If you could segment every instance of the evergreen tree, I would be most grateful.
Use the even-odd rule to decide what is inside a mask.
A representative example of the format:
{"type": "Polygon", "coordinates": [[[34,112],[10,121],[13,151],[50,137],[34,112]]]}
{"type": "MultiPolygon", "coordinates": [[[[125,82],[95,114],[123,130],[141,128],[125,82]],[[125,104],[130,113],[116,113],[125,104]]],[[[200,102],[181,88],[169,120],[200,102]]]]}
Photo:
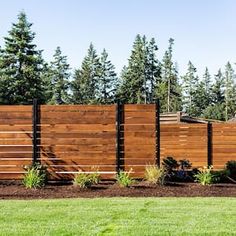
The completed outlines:
{"type": "Polygon", "coordinates": [[[189,61],[188,66],[187,73],[182,77],[183,85],[183,95],[182,93],[183,99],[183,105],[184,111],[188,113],[190,115],[195,115],[196,113],[196,109],[197,109],[194,103],[194,98],[196,94],[196,86],[198,83],[198,77],[196,74],[196,69],[192,63],[193,62],[189,61]]]}
{"type": "Polygon", "coordinates": [[[217,74],[215,76],[215,81],[213,85],[212,86],[212,104],[206,108],[203,114],[203,117],[210,119],[225,120],[225,116],[224,112],[225,108],[224,87],[224,80],[223,75],[220,69],[219,69],[217,74]]]}
{"type": "Polygon", "coordinates": [[[0,50],[0,103],[5,104],[31,104],[33,98],[38,98],[41,103],[44,103],[46,99],[44,95],[45,84],[42,78],[43,64],[43,60],[41,55],[41,51],[36,50],[36,46],[33,42],[35,35],[31,30],[32,24],[27,21],[26,13],[22,12],[18,16],[18,22],[14,24],[9,32],[9,36],[4,38],[5,40],[5,47],[0,50]]]}
{"type": "Polygon", "coordinates": [[[74,103],[85,104],[92,104],[97,103],[99,86],[99,82],[98,84],[100,74],[101,66],[100,61],[95,49],[94,48],[93,44],[91,43],[89,47],[87,56],[83,60],[81,69],[76,70],[74,75],[74,79],[72,83],[72,90],[73,94],[72,96],[72,100],[74,103]]]}
{"type": "Polygon", "coordinates": [[[160,63],[156,57],[156,53],[158,49],[154,37],[148,42],[145,36],[137,35],[134,42],[132,51],[128,62],[128,66],[123,69],[121,76],[121,85],[118,94],[120,98],[123,102],[130,103],[152,103],[155,98],[157,98],[156,89],[158,82],[160,78],[160,63]]]}
{"type": "Polygon", "coordinates": [[[158,86],[157,93],[159,96],[162,106],[162,111],[171,112],[178,111],[181,107],[181,95],[180,86],[178,80],[178,74],[177,69],[173,61],[173,56],[172,56],[174,40],[171,37],[169,40],[169,46],[167,51],[165,52],[162,63],[161,77],[161,81],[159,85],[158,86]]]}
{"type": "Polygon", "coordinates": [[[131,55],[128,61],[128,65],[126,69],[122,72],[121,82],[121,86],[119,90],[119,96],[122,101],[126,103],[145,103],[147,98],[146,94],[147,80],[146,82],[145,71],[145,65],[147,60],[146,53],[146,44],[147,46],[146,38],[145,36],[141,37],[140,35],[136,35],[135,41],[133,45],[133,49],[131,53],[131,55]]]}
{"type": "Polygon", "coordinates": [[[102,104],[114,103],[115,102],[115,98],[117,87],[118,80],[115,72],[115,68],[113,64],[112,64],[110,60],[108,60],[108,55],[105,49],[104,49],[101,55],[100,62],[101,63],[100,70],[99,78],[98,83],[99,81],[98,92],[98,102],[102,104]]]}
{"type": "Polygon", "coordinates": [[[50,67],[50,76],[51,86],[52,96],[50,102],[52,104],[60,104],[67,103],[68,101],[68,90],[69,86],[70,68],[69,64],[67,62],[67,57],[62,55],[62,53],[60,47],[57,47],[53,56],[54,60],[51,62],[50,67]]]}
{"type": "Polygon", "coordinates": [[[145,76],[146,80],[146,88],[147,86],[146,92],[146,96],[145,94],[146,99],[146,103],[151,103],[158,97],[156,93],[157,87],[160,81],[161,75],[161,65],[156,56],[156,52],[158,51],[158,47],[157,46],[154,38],[151,38],[151,39],[147,46],[146,51],[147,49],[147,54],[146,58],[147,60],[145,64],[146,66],[145,76]]]}
{"type": "Polygon", "coordinates": [[[235,76],[234,71],[230,62],[228,62],[225,67],[225,72],[224,76],[225,84],[225,95],[224,93],[225,101],[225,119],[226,121],[231,118],[235,115],[236,104],[236,100],[235,96],[236,94],[235,81],[234,83],[235,76]]]}

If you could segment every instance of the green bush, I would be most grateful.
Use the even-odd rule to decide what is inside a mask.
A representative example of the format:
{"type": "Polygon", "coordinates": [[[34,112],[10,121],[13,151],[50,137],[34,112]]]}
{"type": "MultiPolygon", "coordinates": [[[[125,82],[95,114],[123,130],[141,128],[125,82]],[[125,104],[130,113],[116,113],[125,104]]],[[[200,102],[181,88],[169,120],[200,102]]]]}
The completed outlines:
{"type": "Polygon", "coordinates": [[[73,183],[75,186],[79,186],[81,188],[87,188],[92,186],[90,185],[97,184],[98,184],[100,180],[100,176],[98,172],[90,173],[79,172],[79,173],[74,176],[73,183]]]}
{"type": "Polygon", "coordinates": [[[232,178],[236,178],[236,161],[232,160],[230,162],[229,160],[226,164],[226,171],[227,171],[229,176],[232,178]]]}
{"type": "Polygon", "coordinates": [[[165,169],[166,168],[160,168],[155,165],[147,165],[145,168],[145,179],[149,182],[155,184],[159,184],[164,185],[165,183],[166,173],[167,173],[165,169]]]}
{"type": "Polygon", "coordinates": [[[195,181],[201,184],[202,185],[210,185],[214,183],[215,181],[215,177],[213,173],[212,172],[212,168],[214,167],[210,166],[208,167],[204,167],[199,169],[197,174],[194,175],[195,179],[195,181]]]}
{"type": "Polygon", "coordinates": [[[30,166],[26,166],[25,168],[26,172],[23,179],[23,185],[27,188],[39,188],[44,186],[46,182],[47,176],[47,172],[46,167],[38,163],[37,163],[30,166]]]}
{"type": "Polygon", "coordinates": [[[130,172],[131,174],[132,170],[131,168],[129,172],[121,171],[116,175],[116,179],[118,183],[121,187],[129,187],[133,182],[134,184],[134,180],[130,177],[130,172]]]}

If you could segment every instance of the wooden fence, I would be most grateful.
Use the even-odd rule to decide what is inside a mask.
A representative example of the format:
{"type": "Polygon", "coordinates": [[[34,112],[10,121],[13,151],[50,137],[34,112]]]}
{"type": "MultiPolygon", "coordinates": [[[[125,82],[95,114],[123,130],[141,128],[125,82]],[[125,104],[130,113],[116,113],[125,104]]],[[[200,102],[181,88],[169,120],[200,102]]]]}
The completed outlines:
{"type": "Polygon", "coordinates": [[[31,105],[23,106],[0,106],[0,179],[20,179],[25,172],[24,166],[29,165],[34,161],[38,161],[47,166],[51,179],[70,179],[79,171],[91,172],[97,169],[104,178],[113,178],[119,169],[129,171],[132,167],[134,177],[143,177],[145,166],[149,164],[159,164],[164,157],[171,156],[177,159],[189,159],[195,168],[212,164],[217,169],[222,169],[228,160],[236,160],[236,126],[229,124],[161,124],[159,130],[159,113],[157,104],[143,105],[46,105],[34,104],[33,110],[31,105]]]}

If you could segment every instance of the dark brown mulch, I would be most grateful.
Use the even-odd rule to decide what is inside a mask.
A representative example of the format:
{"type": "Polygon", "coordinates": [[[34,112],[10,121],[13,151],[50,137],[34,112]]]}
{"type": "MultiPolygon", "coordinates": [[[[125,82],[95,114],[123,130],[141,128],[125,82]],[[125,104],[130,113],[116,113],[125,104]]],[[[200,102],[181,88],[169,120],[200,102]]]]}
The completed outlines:
{"type": "Polygon", "coordinates": [[[136,184],[129,188],[123,188],[111,182],[103,182],[98,185],[92,187],[88,189],[81,189],[70,184],[64,184],[52,183],[47,185],[41,189],[26,189],[22,186],[20,182],[11,181],[11,182],[3,181],[5,182],[0,182],[0,199],[36,199],[69,198],[76,198],[80,197],[84,198],[107,197],[236,197],[236,184],[217,184],[210,186],[201,186],[195,183],[174,183],[164,186],[149,185],[144,182],[140,182],[136,184]]]}

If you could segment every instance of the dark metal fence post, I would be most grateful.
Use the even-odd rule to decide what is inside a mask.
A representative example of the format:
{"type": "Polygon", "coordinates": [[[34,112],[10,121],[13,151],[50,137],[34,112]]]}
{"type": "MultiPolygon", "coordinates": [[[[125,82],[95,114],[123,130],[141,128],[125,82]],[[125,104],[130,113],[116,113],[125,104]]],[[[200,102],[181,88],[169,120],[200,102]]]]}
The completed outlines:
{"type": "Polygon", "coordinates": [[[38,149],[38,128],[37,126],[39,122],[39,108],[38,101],[37,99],[33,99],[33,108],[32,121],[33,128],[32,126],[33,131],[33,135],[32,139],[33,147],[32,164],[34,164],[38,162],[39,161],[38,154],[39,156],[38,149]]]}
{"type": "Polygon", "coordinates": [[[160,102],[158,98],[155,103],[155,110],[156,122],[155,126],[156,138],[156,164],[159,168],[160,166],[160,138],[160,102]]]}
{"type": "Polygon", "coordinates": [[[118,99],[116,106],[116,171],[118,174],[121,168],[121,159],[120,161],[121,155],[121,139],[120,141],[121,137],[121,106],[120,102],[118,99]]]}
{"type": "Polygon", "coordinates": [[[207,124],[207,149],[208,147],[207,154],[207,162],[208,166],[212,165],[212,125],[209,121],[207,124]]]}

